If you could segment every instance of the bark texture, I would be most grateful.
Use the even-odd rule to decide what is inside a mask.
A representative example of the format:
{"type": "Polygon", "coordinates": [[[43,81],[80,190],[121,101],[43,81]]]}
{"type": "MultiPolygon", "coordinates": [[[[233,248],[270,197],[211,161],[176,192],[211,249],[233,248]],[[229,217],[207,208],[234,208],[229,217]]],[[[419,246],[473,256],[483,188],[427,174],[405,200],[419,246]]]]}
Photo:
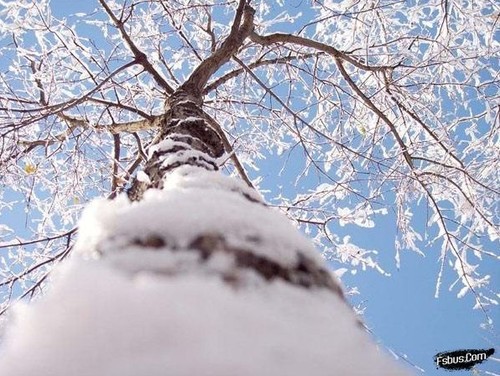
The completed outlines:
{"type": "MultiPolygon", "coordinates": [[[[197,67],[185,82],[165,102],[166,110],[161,127],[161,142],[151,149],[144,170],[148,181],[135,180],[128,192],[129,198],[133,201],[140,201],[148,189],[162,189],[168,174],[179,167],[188,165],[212,171],[218,171],[217,159],[224,154],[224,145],[221,137],[206,119],[202,106],[204,89],[211,75],[216,71],[236,53],[246,38],[252,36],[254,9],[244,1],[240,1],[230,34],[217,50],[197,67]]],[[[154,234],[145,239],[131,239],[133,245],[148,248],[167,249],[177,252],[182,251],[198,252],[200,263],[206,262],[217,253],[223,253],[232,259],[234,266],[230,272],[223,273],[222,278],[234,286],[239,285],[239,274],[238,269],[251,270],[267,281],[278,279],[302,288],[325,288],[343,298],[342,289],[326,268],[300,251],[296,252],[297,259],[293,265],[282,265],[278,262],[253,252],[252,248],[261,246],[258,236],[251,242],[246,242],[250,247],[245,248],[234,246],[228,242],[224,233],[200,233],[196,238],[191,239],[187,247],[181,247],[177,244],[170,243],[160,234],[154,234]]],[[[242,195],[253,202],[252,196],[242,191],[242,195]]],[[[263,204],[257,201],[256,205],[263,204]]]]}
{"type": "MultiPolygon", "coordinates": [[[[174,93],[167,102],[168,107],[161,132],[163,140],[152,148],[144,170],[149,180],[147,182],[136,180],[128,192],[129,198],[134,201],[140,201],[148,189],[162,189],[169,173],[182,166],[188,165],[214,172],[218,170],[217,159],[223,155],[224,147],[220,136],[204,119],[201,100],[188,94],[183,89],[174,93]]],[[[242,244],[247,244],[246,248],[229,243],[224,233],[200,233],[184,246],[168,240],[161,234],[152,234],[143,239],[130,239],[130,245],[163,251],[196,253],[200,264],[208,262],[216,255],[223,254],[232,260],[233,266],[230,270],[221,273],[221,278],[232,286],[237,287],[241,285],[241,271],[251,270],[266,281],[279,280],[303,288],[326,288],[342,298],[342,290],[326,268],[300,251],[296,251],[296,261],[291,265],[283,265],[276,261],[254,252],[255,247],[261,246],[261,240],[257,234],[250,239],[242,239],[242,244]]],[[[264,204],[242,190],[237,193],[259,205],[264,204]]]]}
{"type": "Polygon", "coordinates": [[[204,119],[204,114],[201,108],[202,100],[187,93],[182,89],[178,89],[167,101],[166,105],[167,109],[161,125],[161,142],[150,149],[150,154],[145,166],[144,171],[150,181],[141,181],[136,179],[128,191],[129,198],[134,201],[140,200],[146,190],[152,188],[161,189],[163,185],[163,180],[168,172],[178,167],[185,165],[197,166],[209,170],[218,170],[217,158],[221,157],[224,153],[224,146],[220,136],[204,119]]]}

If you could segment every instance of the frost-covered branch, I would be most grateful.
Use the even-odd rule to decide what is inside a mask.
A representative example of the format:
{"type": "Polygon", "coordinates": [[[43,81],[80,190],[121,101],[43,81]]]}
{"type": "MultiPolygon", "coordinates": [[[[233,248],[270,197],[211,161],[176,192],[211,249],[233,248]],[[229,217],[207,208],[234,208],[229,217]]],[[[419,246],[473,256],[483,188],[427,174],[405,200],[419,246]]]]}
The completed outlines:
{"type": "MultiPolygon", "coordinates": [[[[299,59],[308,59],[312,57],[316,57],[321,55],[321,51],[320,53],[314,53],[298,55],[294,55],[283,57],[276,58],[272,59],[259,59],[252,63],[248,64],[248,68],[252,69],[268,65],[285,64],[292,61],[299,59]]],[[[212,91],[217,89],[221,85],[245,72],[245,69],[241,68],[232,71],[219,78],[213,82],[208,84],[205,88],[204,93],[205,95],[212,91]]]]}
{"type": "Polygon", "coordinates": [[[146,71],[152,75],[155,80],[168,94],[172,94],[174,90],[153,66],[148,59],[147,55],[137,47],[130,36],[126,31],[124,26],[128,18],[124,15],[125,5],[123,6],[121,17],[119,18],[115,16],[113,12],[110,8],[105,0],[99,0],[99,2],[104,9],[116,27],[119,29],[120,33],[126,44],[134,56],[136,62],[142,65],[146,71]]]}

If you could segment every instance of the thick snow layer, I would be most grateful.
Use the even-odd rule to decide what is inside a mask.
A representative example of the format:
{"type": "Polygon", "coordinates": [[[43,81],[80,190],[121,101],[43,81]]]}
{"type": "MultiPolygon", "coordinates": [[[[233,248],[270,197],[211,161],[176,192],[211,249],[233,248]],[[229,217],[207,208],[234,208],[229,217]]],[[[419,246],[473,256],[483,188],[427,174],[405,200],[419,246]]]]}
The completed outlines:
{"type": "Polygon", "coordinates": [[[259,196],[246,186],[220,174],[193,167],[179,168],[167,178],[163,190],[148,190],[142,201],[130,203],[125,195],[113,200],[100,199],[92,202],[84,212],[79,228],[79,239],[75,252],[115,252],[118,243],[122,244],[129,239],[143,239],[150,235],[160,235],[165,239],[167,244],[175,244],[182,247],[187,245],[200,234],[223,234],[231,245],[254,249],[256,253],[284,265],[291,265],[296,262],[298,252],[322,263],[321,258],[307,238],[300,234],[282,214],[263,205],[251,201],[244,197],[243,192],[254,200],[260,200],[259,196]],[[259,247],[247,239],[254,239],[259,238],[259,247]]]}
{"type": "Polygon", "coordinates": [[[0,352],[0,374],[12,376],[137,376],[184,375],[188,376],[303,375],[401,375],[406,374],[384,354],[380,353],[361,328],[352,311],[335,291],[319,287],[306,288],[278,278],[268,281],[250,267],[235,266],[233,253],[243,249],[272,260],[286,267],[297,265],[298,253],[321,266],[322,261],[310,243],[280,213],[265,206],[250,188],[218,174],[187,166],[170,174],[162,191],[149,190],[141,202],[129,202],[125,196],[112,200],[97,200],[86,209],[80,224],[79,237],[74,253],[56,272],[49,293],[35,304],[16,307],[0,352]],[[190,242],[202,234],[221,234],[230,250],[216,252],[207,259],[201,258],[190,242]],[[222,277],[230,270],[238,274],[238,283],[222,277]]]}
{"type": "Polygon", "coordinates": [[[321,290],[313,291],[276,282],[270,283],[266,287],[234,289],[218,278],[198,275],[175,276],[171,278],[143,273],[131,277],[101,260],[85,260],[77,255],[62,267],[48,296],[30,307],[22,306],[16,309],[16,319],[9,331],[4,347],[0,349],[0,369],[2,375],[19,376],[31,375],[44,376],[116,376],[215,375],[220,376],[271,375],[275,376],[312,375],[404,375],[402,371],[376,349],[359,326],[350,310],[337,296],[321,290]]]}

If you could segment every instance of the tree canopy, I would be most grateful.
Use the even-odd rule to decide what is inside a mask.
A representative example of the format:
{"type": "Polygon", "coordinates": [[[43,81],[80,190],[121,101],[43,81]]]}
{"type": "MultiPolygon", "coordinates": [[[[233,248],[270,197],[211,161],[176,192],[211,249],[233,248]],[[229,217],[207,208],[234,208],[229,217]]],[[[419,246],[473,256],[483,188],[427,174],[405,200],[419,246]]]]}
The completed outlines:
{"type": "Polygon", "coordinates": [[[253,188],[277,186],[266,193],[269,202],[306,230],[327,258],[353,268],[381,268],[373,252],[356,244],[356,233],[348,239],[337,234],[338,225],[352,224],[365,228],[374,226],[378,215],[391,215],[399,231],[394,241],[396,263],[400,262],[400,253],[408,250],[425,254],[428,244],[440,244],[440,268],[435,291],[439,291],[443,273],[454,272],[460,296],[472,291],[478,309],[496,302],[497,293],[489,288],[490,276],[481,271],[483,259],[497,259],[499,187],[498,26],[499,8],[489,1],[256,1],[251,4],[255,12],[249,15],[244,1],[153,0],[141,1],[96,0],[74,5],[72,15],[58,12],[59,1],[6,0],[0,3],[0,181],[1,313],[7,309],[13,297],[36,296],[54,265],[71,253],[80,211],[92,197],[113,197],[127,189],[141,172],[149,147],[159,141],[159,124],[166,111],[165,101],[187,78],[197,74],[205,113],[224,138],[225,149],[230,155],[224,163],[226,173],[238,176],[253,188]],[[209,60],[232,32],[232,18],[247,23],[244,35],[235,34],[236,52],[209,60]],[[261,174],[269,161],[282,164],[282,187],[269,174],[261,174]],[[424,226],[416,219],[416,212],[425,213],[424,226]]]}

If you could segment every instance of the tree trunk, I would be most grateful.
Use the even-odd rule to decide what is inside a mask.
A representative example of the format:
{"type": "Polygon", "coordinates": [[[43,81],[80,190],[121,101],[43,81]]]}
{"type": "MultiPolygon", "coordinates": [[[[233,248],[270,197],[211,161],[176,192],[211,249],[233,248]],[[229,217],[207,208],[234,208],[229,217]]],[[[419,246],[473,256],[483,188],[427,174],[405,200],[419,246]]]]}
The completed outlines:
{"type": "MultiPolygon", "coordinates": [[[[205,120],[201,107],[201,100],[181,90],[173,94],[169,99],[162,132],[162,141],[151,148],[142,181],[137,179],[127,194],[133,201],[142,200],[147,189],[162,189],[168,182],[171,175],[188,186],[194,182],[196,187],[211,190],[216,189],[222,194],[227,194],[230,201],[234,195],[240,196],[261,210],[264,205],[257,193],[239,182],[218,175],[217,159],[223,155],[224,148],[220,137],[205,120]]],[[[258,231],[242,234],[238,231],[232,234],[222,225],[215,230],[194,232],[190,238],[166,238],[161,234],[147,234],[141,238],[129,238],[129,242],[135,247],[150,247],[161,248],[167,246],[172,250],[197,253],[201,263],[208,262],[216,254],[222,254],[231,259],[232,268],[221,275],[227,283],[240,284],[240,274],[250,270],[266,280],[280,279],[292,284],[308,288],[319,287],[328,289],[343,299],[342,290],[316,256],[298,248],[285,251],[291,254],[284,257],[295,260],[290,264],[283,264],[278,255],[256,252],[255,248],[261,246],[262,240],[258,231]]],[[[253,218],[247,218],[249,231],[253,218]]],[[[227,205],[222,196],[220,205],[227,205]]],[[[193,223],[194,231],[198,224],[193,223]]],[[[198,195],[203,195],[203,191],[199,191],[198,195]]],[[[229,218],[220,218],[223,222],[229,218]]],[[[198,198],[193,197],[193,203],[198,198]]],[[[240,211],[234,207],[235,212],[240,211]]]]}

